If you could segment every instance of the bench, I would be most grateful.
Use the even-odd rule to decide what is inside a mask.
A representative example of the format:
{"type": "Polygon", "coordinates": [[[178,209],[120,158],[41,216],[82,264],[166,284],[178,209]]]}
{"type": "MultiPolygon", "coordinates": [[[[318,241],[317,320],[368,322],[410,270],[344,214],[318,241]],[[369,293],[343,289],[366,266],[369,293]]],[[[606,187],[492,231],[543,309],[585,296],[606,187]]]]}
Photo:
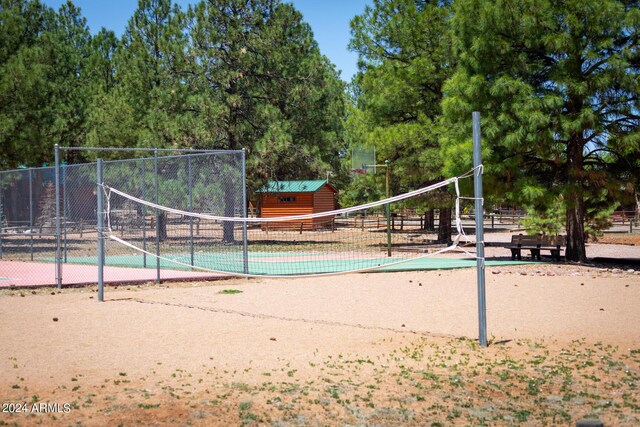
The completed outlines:
{"type": "Polygon", "coordinates": [[[560,261],[560,253],[563,246],[566,246],[566,240],[565,236],[549,236],[535,235],[533,236],[520,234],[512,236],[510,243],[501,246],[511,250],[512,261],[516,259],[521,260],[522,258],[522,250],[529,250],[533,259],[541,260],[541,250],[549,251],[554,261],[560,261]]]}

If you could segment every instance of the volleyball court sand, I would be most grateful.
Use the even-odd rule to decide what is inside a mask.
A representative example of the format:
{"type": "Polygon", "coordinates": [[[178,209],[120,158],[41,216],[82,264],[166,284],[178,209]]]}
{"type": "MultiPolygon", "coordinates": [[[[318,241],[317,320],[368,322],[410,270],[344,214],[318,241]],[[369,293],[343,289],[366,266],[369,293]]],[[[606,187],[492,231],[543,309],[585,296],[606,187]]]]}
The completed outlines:
{"type": "MultiPolygon", "coordinates": [[[[4,290],[0,295],[0,343],[0,387],[3,402],[73,403],[69,413],[27,415],[1,413],[0,421],[28,424],[42,423],[66,425],[77,421],[89,425],[146,423],[220,425],[247,423],[290,425],[341,424],[347,423],[395,425],[420,424],[441,418],[446,424],[446,414],[421,413],[431,406],[455,404],[447,398],[418,389],[414,394],[407,391],[407,378],[394,376],[392,372],[420,372],[436,358],[443,358],[441,367],[467,356],[483,367],[491,360],[526,360],[532,351],[551,357],[577,345],[582,353],[601,344],[636,356],[640,349],[640,275],[634,272],[557,264],[487,268],[487,306],[488,334],[492,344],[487,350],[472,345],[478,334],[475,269],[417,272],[361,274],[308,279],[237,280],[209,283],[106,287],[104,304],[96,301],[95,288],[74,289],[4,290]],[[370,393],[373,400],[356,404],[370,393]],[[404,393],[409,397],[399,403],[395,399],[404,393]]],[[[623,425],[640,420],[637,408],[620,405],[622,413],[600,412],[601,418],[623,425]]],[[[627,367],[633,381],[640,381],[638,360],[616,355],[627,367]]],[[[567,409],[571,420],[585,413],[590,402],[586,397],[580,406],[567,409]]],[[[466,387],[454,389],[474,397],[476,384],[470,378],[466,387]]],[[[511,397],[515,405],[525,405],[528,399],[511,397]]],[[[525,410],[535,414],[539,402],[525,410]]],[[[605,375],[596,366],[594,375],[605,375]]]]}

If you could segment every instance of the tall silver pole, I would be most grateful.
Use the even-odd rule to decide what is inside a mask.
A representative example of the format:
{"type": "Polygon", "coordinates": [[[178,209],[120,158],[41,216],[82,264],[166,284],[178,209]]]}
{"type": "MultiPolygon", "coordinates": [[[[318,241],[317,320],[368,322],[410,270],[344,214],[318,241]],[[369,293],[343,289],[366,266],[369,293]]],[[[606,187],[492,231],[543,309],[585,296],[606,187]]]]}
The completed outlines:
{"type": "MultiPolygon", "coordinates": [[[[155,208],[156,242],[156,274],[157,272],[156,283],[160,284],[161,279],[160,270],[160,228],[159,219],[160,215],[158,210],[159,209],[155,208]]],[[[155,197],[155,203],[159,205],[159,194],[158,171],[158,151],[154,149],[154,175],[155,197]]]]}
{"type": "Polygon", "coordinates": [[[487,342],[486,306],[485,279],[485,264],[483,226],[484,212],[484,206],[482,180],[482,164],[481,141],[480,112],[472,112],[473,132],[473,149],[474,173],[474,187],[475,209],[476,231],[477,271],[478,310],[479,320],[479,342],[482,347],[487,347],[487,342]]]}
{"type": "MultiPolygon", "coordinates": [[[[246,150],[247,149],[243,148],[241,157],[242,165],[241,169],[242,179],[242,192],[243,214],[243,218],[247,218],[247,205],[246,182],[246,150]]],[[[249,274],[248,249],[248,243],[247,222],[243,220],[242,224],[243,240],[243,270],[244,274],[249,274]]]]}
{"type": "Polygon", "coordinates": [[[60,210],[60,164],[59,147],[56,143],[54,147],[55,169],[55,195],[56,209],[55,207],[56,215],[56,278],[57,286],[60,290],[62,286],[61,237],[60,210]]]}
{"type": "Polygon", "coordinates": [[[98,243],[98,252],[97,256],[98,260],[98,301],[103,303],[104,299],[104,241],[103,237],[104,225],[103,188],[102,190],[103,178],[103,167],[102,158],[97,158],[97,185],[96,189],[97,203],[97,221],[98,243]]]}

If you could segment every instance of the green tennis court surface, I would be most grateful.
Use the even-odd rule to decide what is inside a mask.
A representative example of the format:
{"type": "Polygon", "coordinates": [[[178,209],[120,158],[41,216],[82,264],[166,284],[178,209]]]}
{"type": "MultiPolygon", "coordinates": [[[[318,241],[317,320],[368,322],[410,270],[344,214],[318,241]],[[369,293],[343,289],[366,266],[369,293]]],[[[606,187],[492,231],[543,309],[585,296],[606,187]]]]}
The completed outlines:
{"type": "MultiPolygon", "coordinates": [[[[379,267],[376,271],[404,271],[467,268],[476,266],[476,260],[467,258],[423,257],[414,259],[398,257],[360,257],[340,258],[339,254],[323,254],[276,252],[250,252],[247,264],[250,274],[261,275],[293,275],[329,273],[368,269],[379,267]]],[[[244,273],[244,261],[241,253],[196,253],[193,258],[194,271],[209,270],[232,273],[244,273]]],[[[105,257],[105,265],[110,266],[140,268],[156,268],[156,257],[137,255],[114,255],[105,257]]],[[[191,270],[192,261],[190,254],[163,254],[160,263],[160,269],[191,270]]],[[[97,265],[97,257],[67,257],[67,263],[74,264],[97,265]]],[[[530,263],[530,261],[513,261],[495,260],[486,262],[486,266],[498,266],[530,263]]]]}

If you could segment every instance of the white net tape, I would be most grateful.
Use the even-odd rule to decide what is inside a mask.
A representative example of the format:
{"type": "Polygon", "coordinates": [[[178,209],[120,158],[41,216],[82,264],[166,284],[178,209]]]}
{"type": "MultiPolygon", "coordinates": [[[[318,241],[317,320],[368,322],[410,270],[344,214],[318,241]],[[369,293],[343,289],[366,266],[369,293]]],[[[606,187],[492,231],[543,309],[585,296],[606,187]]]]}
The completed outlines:
{"type": "Polygon", "coordinates": [[[264,218],[259,217],[249,218],[220,216],[186,211],[172,208],[153,203],[133,196],[103,184],[108,200],[111,192],[137,203],[156,209],[175,214],[208,220],[221,221],[244,222],[249,223],[298,221],[308,219],[313,219],[346,214],[365,210],[412,198],[435,190],[446,186],[452,183],[456,183],[456,190],[458,193],[458,188],[457,183],[459,178],[455,177],[439,183],[410,192],[378,201],[352,207],[318,213],[298,215],[264,218]]]}

